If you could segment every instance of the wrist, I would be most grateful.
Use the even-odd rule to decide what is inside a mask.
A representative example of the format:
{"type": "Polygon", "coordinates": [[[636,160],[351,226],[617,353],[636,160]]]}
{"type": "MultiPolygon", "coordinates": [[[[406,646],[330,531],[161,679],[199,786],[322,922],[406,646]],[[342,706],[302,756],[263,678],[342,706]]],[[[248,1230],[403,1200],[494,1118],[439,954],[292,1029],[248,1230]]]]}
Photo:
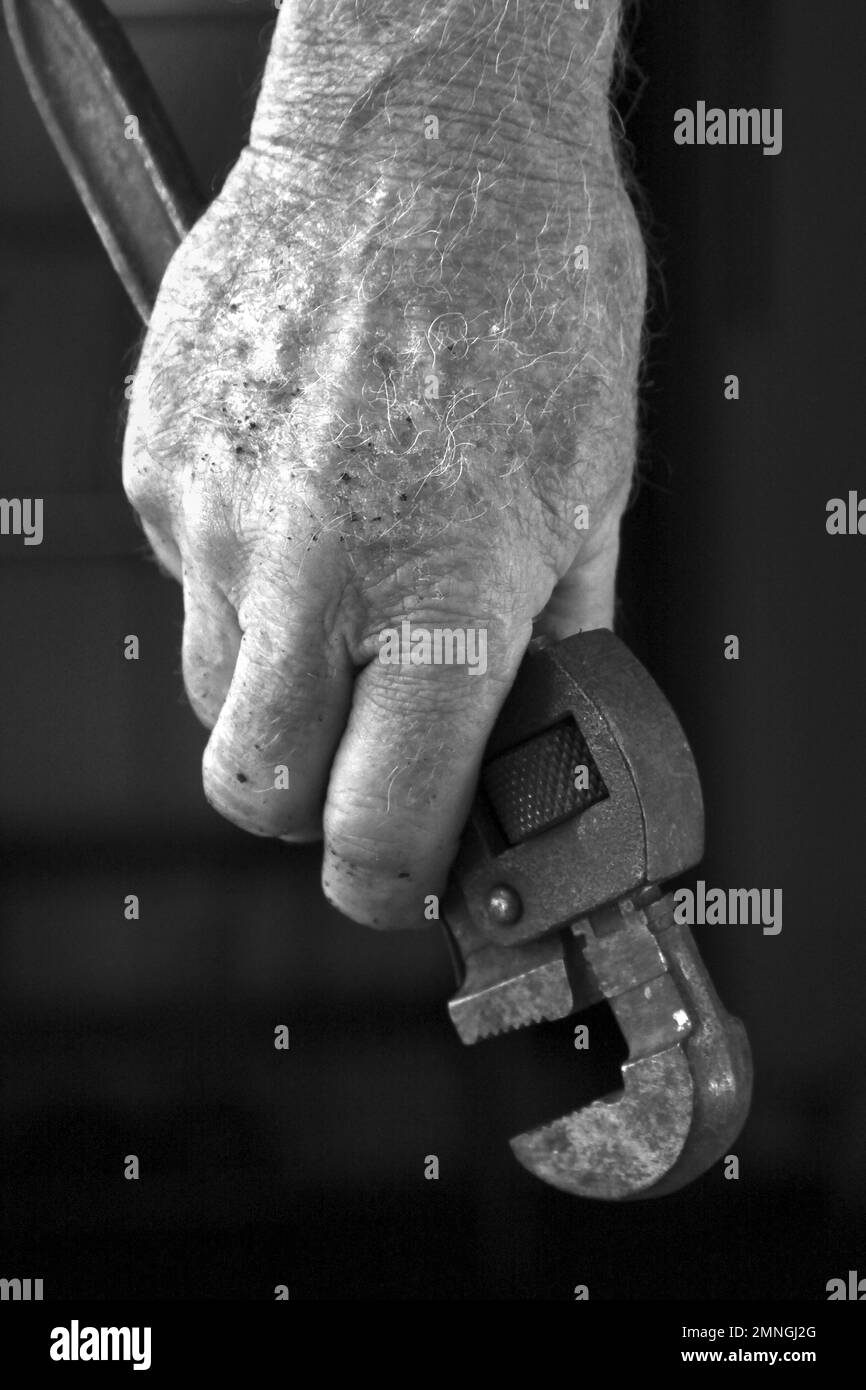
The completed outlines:
{"type": "Polygon", "coordinates": [[[462,187],[464,174],[495,170],[521,190],[580,175],[588,163],[601,170],[614,164],[607,105],[619,25],[619,0],[592,0],[589,10],[576,10],[571,0],[536,0],[531,12],[502,0],[368,0],[363,8],[353,0],[338,0],[324,8],[314,0],[290,0],[281,11],[249,140],[253,151],[325,168],[334,175],[360,161],[400,165],[409,174],[427,179],[453,175],[462,187]]]}

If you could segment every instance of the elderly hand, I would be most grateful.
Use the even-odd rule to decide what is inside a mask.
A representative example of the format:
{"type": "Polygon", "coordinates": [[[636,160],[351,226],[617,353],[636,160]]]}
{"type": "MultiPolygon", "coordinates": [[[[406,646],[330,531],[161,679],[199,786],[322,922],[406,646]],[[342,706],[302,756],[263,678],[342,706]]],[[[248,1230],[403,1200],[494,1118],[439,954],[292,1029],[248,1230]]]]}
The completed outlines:
{"type": "Polygon", "coordinates": [[[595,0],[587,12],[554,0],[518,12],[500,0],[298,0],[282,8],[249,143],[223,190],[174,258],[163,283],[136,377],[124,455],[124,481],[157,555],[184,588],[183,669],[190,701],[211,732],[204,758],[204,790],[216,809],[249,831],[297,842],[324,835],[323,890],[346,915],[377,927],[423,923],[425,898],[441,892],[470,803],[485,743],[536,623],[553,636],[611,623],[619,521],[629,490],[635,444],[636,380],[644,296],[641,236],[616,161],[606,108],[619,18],[612,0],[595,0]]]}

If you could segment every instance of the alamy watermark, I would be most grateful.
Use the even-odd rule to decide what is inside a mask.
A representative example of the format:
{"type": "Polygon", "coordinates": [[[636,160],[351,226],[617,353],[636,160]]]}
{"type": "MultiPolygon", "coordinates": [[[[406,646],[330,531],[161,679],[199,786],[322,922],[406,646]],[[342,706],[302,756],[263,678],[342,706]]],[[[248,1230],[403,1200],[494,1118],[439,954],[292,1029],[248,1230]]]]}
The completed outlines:
{"type": "Polygon", "coordinates": [[[680,145],[761,145],[765,156],[776,156],[782,151],[782,108],[723,108],[708,107],[705,101],[699,100],[694,111],[689,108],[679,108],[674,113],[674,142],[680,145]]]}
{"type": "Polygon", "coordinates": [[[43,1301],[43,1279],[0,1278],[0,1301],[43,1301]]]}
{"type": "Polygon", "coordinates": [[[704,880],[698,880],[694,891],[687,888],[677,889],[674,894],[674,921],[681,925],[762,925],[764,935],[776,935],[782,931],[782,889],[708,888],[704,880]]]}
{"type": "Polygon", "coordinates": [[[487,667],[487,632],[485,627],[455,628],[414,626],[405,618],[399,628],[385,628],[378,634],[379,646],[378,660],[383,665],[413,666],[434,665],[465,666],[470,674],[485,674],[487,667]]]}
{"type": "Polygon", "coordinates": [[[51,1332],[50,1358],[55,1361],[120,1361],[131,1362],[134,1371],[147,1370],[151,1367],[151,1351],[152,1331],[150,1327],[129,1327],[81,1326],[77,1319],[73,1319],[68,1327],[62,1325],[54,1327],[51,1332]]]}
{"type": "Polygon", "coordinates": [[[9,535],[22,536],[24,545],[41,545],[43,538],[43,498],[0,498],[0,535],[9,535]]]}

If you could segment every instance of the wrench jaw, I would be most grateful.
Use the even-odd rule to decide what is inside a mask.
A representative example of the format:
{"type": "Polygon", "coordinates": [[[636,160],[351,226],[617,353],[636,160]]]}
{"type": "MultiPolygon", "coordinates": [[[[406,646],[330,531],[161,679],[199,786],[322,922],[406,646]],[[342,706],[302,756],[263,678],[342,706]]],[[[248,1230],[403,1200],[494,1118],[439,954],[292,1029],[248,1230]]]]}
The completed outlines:
{"type": "Polygon", "coordinates": [[[624,1092],[606,1097],[551,1123],[511,1139],[511,1149],[525,1168],[547,1183],[573,1195],[604,1200],[621,1200],[646,1195],[670,1174],[683,1153],[691,1127],[694,1101],[693,1078],[682,1047],[678,1043],[658,1054],[625,1063],[622,1068],[624,1092]]]}
{"type": "Polygon", "coordinates": [[[577,1011],[577,1006],[567,972],[562,945],[556,940],[534,942],[518,949],[520,957],[519,973],[513,974],[515,962],[506,958],[514,953],[494,945],[470,955],[462,988],[449,1004],[450,1015],[461,1040],[466,1044],[542,1022],[563,1019],[577,1011]]]}
{"type": "Polygon", "coordinates": [[[554,935],[508,948],[488,939],[476,928],[463,903],[453,902],[447,914],[448,936],[457,973],[463,984],[449,1002],[449,1014],[462,1043],[468,1044],[542,1022],[561,1020],[604,998],[580,956],[562,935],[554,935]]]}
{"type": "Polygon", "coordinates": [[[685,1046],[694,1081],[694,1112],[689,1138],[678,1161],[667,1176],[648,1195],[668,1195],[691,1182],[727,1153],[745,1125],[751,1102],[753,1079],[752,1059],[746,1031],[740,1020],[728,1013],[718,997],[688,929],[675,923],[669,898],[651,906],[648,913],[673,977],[697,1024],[685,1046]]]}
{"type": "Polygon", "coordinates": [[[689,932],[675,923],[670,897],[639,906],[627,898],[542,940],[506,949],[488,941],[459,907],[449,917],[453,942],[466,967],[463,985],[449,1007],[458,1032],[465,1043],[531,1024],[570,1016],[602,998],[608,1001],[630,1050],[622,1069],[623,1089],[511,1140],[512,1151],[525,1168],[550,1185],[578,1196],[617,1201],[672,1193],[700,1175],[726,1152],[744,1123],[751,1094],[751,1061],[744,1029],[721,1006],[689,932]]]}

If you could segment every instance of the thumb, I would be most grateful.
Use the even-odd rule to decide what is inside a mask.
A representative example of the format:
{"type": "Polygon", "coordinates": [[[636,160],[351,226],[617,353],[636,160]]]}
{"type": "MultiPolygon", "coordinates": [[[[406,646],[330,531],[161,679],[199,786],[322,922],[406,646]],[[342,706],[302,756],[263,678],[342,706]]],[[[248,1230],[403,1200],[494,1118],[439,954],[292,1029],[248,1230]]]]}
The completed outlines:
{"type": "Polygon", "coordinates": [[[574,561],[555,589],[535,626],[536,633],[558,641],[579,631],[602,627],[613,628],[616,574],[619,555],[621,521],[631,484],[620,491],[595,525],[590,524],[574,561]]]}

